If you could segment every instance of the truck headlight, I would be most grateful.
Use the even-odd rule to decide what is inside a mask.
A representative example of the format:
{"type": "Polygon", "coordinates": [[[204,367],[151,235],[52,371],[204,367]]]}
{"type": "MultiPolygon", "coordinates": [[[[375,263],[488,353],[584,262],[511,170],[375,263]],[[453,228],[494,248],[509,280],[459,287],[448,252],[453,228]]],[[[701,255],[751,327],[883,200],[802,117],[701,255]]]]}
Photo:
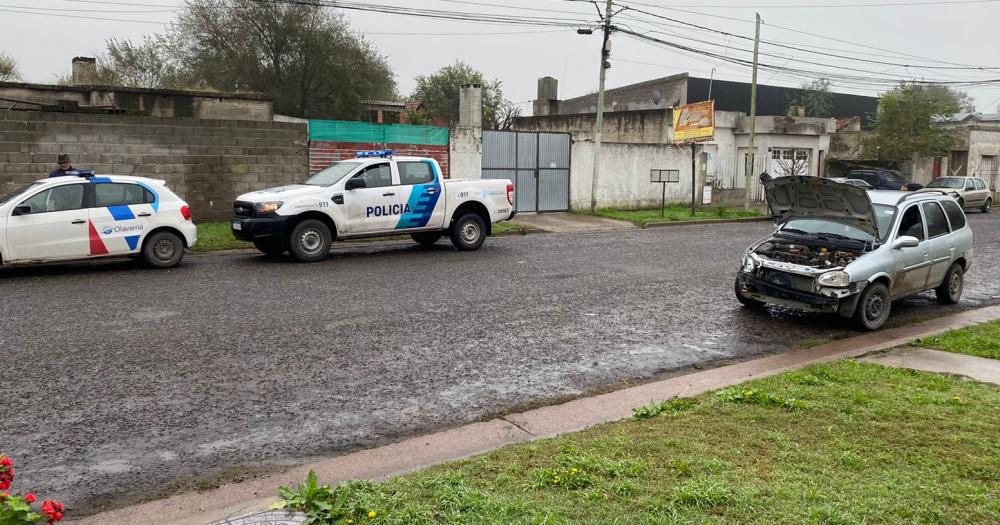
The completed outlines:
{"type": "Polygon", "coordinates": [[[850,277],[847,272],[841,271],[833,271],[822,274],[818,279],[818,283],[823,286],[836,287],[848,287],[850,284],[850,277]]]}
{"type": "Polygon", "coordinates": [[[279,201],[274,201],[270,202],[255,203],[256,212],[259,214],[269,214],[275,212],[282,206],[283,202],[279,201]]]}

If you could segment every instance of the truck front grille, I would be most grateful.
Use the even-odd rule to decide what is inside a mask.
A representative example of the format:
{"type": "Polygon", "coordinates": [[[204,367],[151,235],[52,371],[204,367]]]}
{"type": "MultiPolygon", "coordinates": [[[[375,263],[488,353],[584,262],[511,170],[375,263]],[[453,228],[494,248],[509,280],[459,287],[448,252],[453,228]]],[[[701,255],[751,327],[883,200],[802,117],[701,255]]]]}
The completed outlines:
{"type": "Polygon", "coordinates": [[[766,269],[761,277],[765,282],[778,287],[806,292],[815,293],[815,280],[811,277],[768,269],[766,269]]]}
{"type": "Polygon", "coordinates": [[[234,216],[239,217],[252,217],[254,214],[254,207],[252,203],[245,202],[241,201],[235,201],[233,209],[234,216]]]}

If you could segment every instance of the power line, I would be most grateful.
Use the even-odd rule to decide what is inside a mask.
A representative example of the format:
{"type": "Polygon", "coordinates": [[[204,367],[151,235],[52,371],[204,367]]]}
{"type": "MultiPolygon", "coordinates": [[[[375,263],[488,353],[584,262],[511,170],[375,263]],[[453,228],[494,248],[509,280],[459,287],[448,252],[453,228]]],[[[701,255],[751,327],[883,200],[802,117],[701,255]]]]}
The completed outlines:
{"type": "MultiPolygon", "coordinates": [[[[950,70],[976,70],[980,71],[993,70],[1000,70],[1000,67],[976,66],[924,66],[916,64],[905,64],[893,62],[866,59],[831,53],[822,52],[765,40],[761,40],[761,42],[772,46],[848,60],[883,65],[888,65],[902,67],[911,67],[923,69],[950,70]]],[[[633,11],[657,18],[712,32],[750,41],[755,40],[750,37],[712,28],[638,9],[631,9],[633,11]]]]}
{"type": "Polygon", "coordinates": [[[36,11],[71,12],[98,13],[136,14],[159,13],[166,13],[179,11],[181,7],[175,7],[170,9],[148,10],[115,10],[93,9],[79,9],[57,8],[47,8],[30,6],[16,5],[6,5],[0,4],[0,8],[25,9],[36,11]]]}
{"type": "Polygon", "coordinates": [[[72,15],[46,12],[30,11],[7,9],[0,8],[0,12],[4,12],[22,14],[49,16],[65,18],[84,19],[121,22],[149,24],[165,25],[169,22],[162,22],[142,20],[87,16],[83,15],[72,15]]]}
{"type": "MultiPolygon", "coordinates": [[[[770,4],[744,5],[698,4],[702,8],[744,8],[757,9],[770,8],[793,9],[816,8],[848,8],[871,7],[901,7],[924,6],[943,6],[954,5],[995,3],[1000,2],[1000,0],[957,0],[947,1],[934,0],[930,1],[883,2],[869,3],[841,4],[770,4]]],[[[658,6],[666,8],[668,6],[658,6]]]]}
{"type": "MultiPolygon", "coordinates": [[[[858,47],[880,51],[910,58],[914,58],[930,62],[969,67],[978,67],[974,65],[951,62],[920,56],[859,43],[788,27],[762,22],[765,25],[775,28],[816,38],[838,42],[858,47]]],[[[680,12],[707,17],[723,19],[747,23],[756,23],[751,20],[685,9],[645,3],[639,2],[632,2],[633,4],[657,9],[680,12]]],[[[804,45],[802,47],[818,47],[804,45]]]]}

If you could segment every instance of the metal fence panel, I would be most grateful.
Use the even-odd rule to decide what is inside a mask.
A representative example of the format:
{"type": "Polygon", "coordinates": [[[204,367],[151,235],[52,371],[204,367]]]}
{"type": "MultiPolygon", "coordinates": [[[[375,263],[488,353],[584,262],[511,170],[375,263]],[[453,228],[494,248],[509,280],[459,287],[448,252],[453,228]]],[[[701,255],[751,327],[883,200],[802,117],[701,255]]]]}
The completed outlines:
{"type": "Polygon", "coordinates": [[[539,149],[539,169],[569,169],[570,165],[570,135],[566,134],[539,133],[538,135],[539,149]]]}
{"type": "Polygon", "coordinates": [[[517,134],[510,132],[485,131],[483,135],[483,169],[512,169],[516,168],[517,153],[517,134]]]}
{"type": "Polygon", "coordinates": [[[515,184],[516,206],[517,211],[537,211],[537,198],[536,175],[534,170],[518,170],[515,184]]]}
{"type": "Polygon", "coordinates": [[[537,134],[533,133],[517,133],[517,167],[520,169],[536,169],[538,161],[539,147],[537,134]]]}
{"type": "Polygon", "coordinates": [[[569,169],[551,170],[543,170],[538,171],[538,211],[560,211],[569,209],[569,169]]]}

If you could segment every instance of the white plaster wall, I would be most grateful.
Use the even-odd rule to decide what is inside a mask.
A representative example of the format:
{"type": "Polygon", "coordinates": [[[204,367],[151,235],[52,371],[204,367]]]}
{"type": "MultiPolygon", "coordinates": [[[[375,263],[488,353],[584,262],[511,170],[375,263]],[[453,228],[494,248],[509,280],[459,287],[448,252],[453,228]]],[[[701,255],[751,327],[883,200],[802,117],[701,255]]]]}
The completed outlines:
{"type": "Polygon", "coordinates": [[[1000,154],[1000,128],[994,130],[976,129],[970,130],[969,143],[969,165],[967,173],[970,176],[983,176],[980,167],[983,155],[996,155],[1000,154]]]}
{"type": "Polygon", "coordinates": [[[483,133],[481,128],[456,128],[451,130],[450,137],[450,166],[449,171],[451,179],[470,179],[477,180],[482,178],[482,141],[483,133]]]}
{"type": "MultiPolygon", "coordinates": [[[[660,205],[662,185],[649,182],[651,169],[675,169],[680,171],[680,182],[667,184],[666,203],[691,202],[691,149],[685,146],[645,144],[602,143],[597,200],[597,207],[631,209],[656,208],[660,205]]],[[[587,210],[590,206],[594,148],[593,142],[573,142],[572,152],[570,206],[576,210],[587,210]]]]}

